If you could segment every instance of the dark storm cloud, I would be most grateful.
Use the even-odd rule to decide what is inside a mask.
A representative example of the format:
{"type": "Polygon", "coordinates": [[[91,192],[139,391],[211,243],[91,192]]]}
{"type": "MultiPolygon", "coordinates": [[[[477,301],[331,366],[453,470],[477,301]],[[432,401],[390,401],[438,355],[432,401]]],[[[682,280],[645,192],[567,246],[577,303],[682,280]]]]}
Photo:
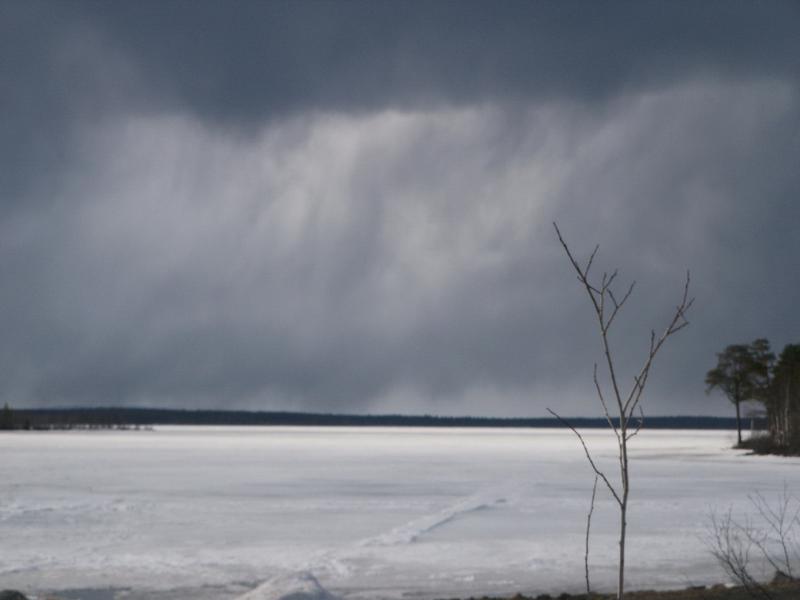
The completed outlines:
{"type": "Polygon", "coordinates": [[[800,139],[798,7],[796,3],[549,3],[257,2],[228,5],[204,2],[4,3],[0,8],[1,130],[0,299],[2,396],[15,404],[111,403],[344,410],[390,410],[490,414],[538,414],[554,403],[569,413],[584,413],[597,346],[587,306],[553,237],[550,221],[557,219],[579,254],[601,242],[601,262],[641,281],[617,340],[623,357],[635,358],[680,292],[683,268],[693,269],[698,300],[691,326],[668,350],[653,382],[652,413],[720,412],[726,405],[702,399],[702,375],[722,345],[766,335],[779,344],[796,340],[794,269],[800,258],[797,237],[800,139]]]}
{"type": "Polygon", "coordinates": [[[800,9],[793,1],[762,6],[739,2],[672,3],[664,2],[635,2],[606,5],[582,2],[548,3],[538,2],[241,2],[232,10],[223,10],[218,2],[165,2],[81,4],[87,23],[98,28],[123,49],[159,89],[173,93],[173,100],[208,117],[236,120],[314,109],[352,110],[445,103],[469,103],[514,98],[526,103],[533,99],[568,97],[575,100],[600,100],[627,88],[638,89],[692,76],[794,77],[800,69],[800,43],[795,35],[800,9]]]}

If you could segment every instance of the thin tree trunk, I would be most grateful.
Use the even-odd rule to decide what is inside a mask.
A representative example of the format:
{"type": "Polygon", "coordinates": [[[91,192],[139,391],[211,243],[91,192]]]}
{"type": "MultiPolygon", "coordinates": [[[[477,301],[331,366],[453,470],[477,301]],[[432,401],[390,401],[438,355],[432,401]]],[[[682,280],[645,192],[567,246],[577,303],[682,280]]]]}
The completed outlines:
{"type": "Polygon", "coordinates": [[[585,578],[587,594],[587,599],[590,599],[592,595],[590,579],[589,558],[591,522],[594,509],[599,476],[595,475],[589,512],[588,511],[587,520],[585,542],[585,554],[584,558],[585,572],[585,578]]]}
{"type": "Polygon", "coordinates": [[[622,491],[621,499],[619,503],[620,511],[619,563],[618,568],[618,579],[617,600],[623,600],[624,590],[625,556],[625,552],[627,521],[627,509],[629,489],[629,465],[627,449],[627,419],[621,421],[620,451],[621,457],[620,464],[622,491]]]}
{"type": "Polygon", "coordinates": [[[620,509],[620,530],[619,553],[619,562],[618,583],[617,600],[623,600],[624,590],[625,549],[626,533],[627,521],[626,523],[627,500],[624,500],[624,504],[620,509]]]}
{"type": "Polygon", "coordinates": [[[736,413],[737,427],[738,445],[741,446],[742,442],[741,427],[740,406],[740,402],[738,399],[735,401],[736,413]]]}
{"type": "Polygon", "coordinates": [[[791,426],[790,405],[791,401],[790,388],[790,382],[787,382],[785,387],[786,391],[785,395],[783,417],[784,423],[782,435],[782,445],[788,446],[792,438],[793,434],[791,426]]]}

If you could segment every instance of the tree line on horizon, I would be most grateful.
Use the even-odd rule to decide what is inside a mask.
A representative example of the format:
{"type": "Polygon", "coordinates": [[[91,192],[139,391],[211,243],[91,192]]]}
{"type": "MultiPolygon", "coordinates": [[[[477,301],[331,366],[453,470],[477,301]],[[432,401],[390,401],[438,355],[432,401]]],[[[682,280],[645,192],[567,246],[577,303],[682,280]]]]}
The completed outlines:
{"type": "MultiPolygon", "coordinates": [[[[487,417],[456,417],[425,415],[368,415],[266,411],[209,410],[127,407],[86,407],[82,408],[54,408],[0,409],[0,429],[32,429],[36,430],[63,429],[123,429],[161,425],[302,426],[356,426],[430,427],[559,428],[563,425],[556,419],[549,417],[517,418],[487,417]]],[[[648,418],[647,426],[651,429],[730,429],[736,425],[733,417],[689,416],[656,416],[648,418]]],[[[582,428],[603,428],[609,425],[604,416],[571,418],[571,422],[582,428]]]]}
{"type": "Polygon", "coordinates": [[[769,341],[763,337],[748,344],[731,344],[717,355],[717,365],[707,372],[705,380],[707,394],[716,389],[720,391],[735,405],[737,423],[738,445],[743,446],[741,431],[741,404],[750,400],[763,404],[767,414],[768,433],[766,439],[753,440],[746,444],[752,446],[756,442],[767,442],[759,448],[767,451],[800,453],[800,344],[787,344],[777,357],[771,350],[769,341]]]}

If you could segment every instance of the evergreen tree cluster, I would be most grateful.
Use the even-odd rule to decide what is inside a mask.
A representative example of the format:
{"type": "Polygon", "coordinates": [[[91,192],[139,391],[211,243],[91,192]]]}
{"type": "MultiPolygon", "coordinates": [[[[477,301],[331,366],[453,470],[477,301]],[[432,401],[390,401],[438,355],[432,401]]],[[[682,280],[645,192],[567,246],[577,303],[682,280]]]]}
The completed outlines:
{"type": "Polygon", "coordinates": [[[788,344],[776,359],[767,339],[760,338],[749,344],[738,344],[730,345],[717,355],[717,366],[706,373],[707,392],[717,389],[723,392],[736,408],[736,412],[739,444],[742,445],[740,405],[746,401],[758,401],[766,407],[769,430],[769,449],[783,452],[800,453],[800,344],[788,344]]]}
{"type": "Polygon", "coordinates": [[[770,380],[766,388],[762,399],[768,411],[770,437],[777,446],[788,449],[794,452],[800,452],[800,344],[789,344],[782,351],[772,369],[770,380]]]}
{"type": "Polygon", "coordinates": [[[14,429],[14,416],[12,411],[7,403],[5,403],[3,408],[0,412],[0,430],[10,430],[14,429]]]}

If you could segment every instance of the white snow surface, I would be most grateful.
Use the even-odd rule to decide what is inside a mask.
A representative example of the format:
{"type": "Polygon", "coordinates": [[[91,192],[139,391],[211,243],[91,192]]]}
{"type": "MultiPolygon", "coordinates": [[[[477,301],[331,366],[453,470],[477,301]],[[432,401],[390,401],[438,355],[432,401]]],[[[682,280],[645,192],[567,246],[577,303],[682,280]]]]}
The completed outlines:
{"type": "MultiPolygon", "coordinates": [[[[333,594],[346,600],[450,597],[487,594],[579,592],[583,587],[584,526],[594,477],[575,435],[560,429],[491,429],[158,427],[155,431],[57,432],[11,432],[0,437],[0,588],[18,588],[34,594],[57,590],[119,588],[118,598],[236,598],[253,590],[246,600],[288,598],[330,600],[333,594]]],[[[735,437],[730,431],[644,431],[631,442],[632,478],[628,547],[628,580],[631,587],[663,588],[725,581],[702,539],[712,510],[751,514],[746,495],[757,490],[769,497],[784,489],[800,492],[800,459],[750,456],[730,449],[735,437]]],[[[610,494],[599,488],[591,539],[592,586],[612,590],[615,580],[617,515],[610,494]]],[[[601,429],[584,431],[587,443],[609,475],[617,475],[613,434],[601,429]]]]}
{"type": "Polygon", "coordinates": [[[276,576],[255,589],[241,596],[238,600],[338,600],[337,598],[322,588],[313,574],[306,572],[302,572],[276,576]]]}

